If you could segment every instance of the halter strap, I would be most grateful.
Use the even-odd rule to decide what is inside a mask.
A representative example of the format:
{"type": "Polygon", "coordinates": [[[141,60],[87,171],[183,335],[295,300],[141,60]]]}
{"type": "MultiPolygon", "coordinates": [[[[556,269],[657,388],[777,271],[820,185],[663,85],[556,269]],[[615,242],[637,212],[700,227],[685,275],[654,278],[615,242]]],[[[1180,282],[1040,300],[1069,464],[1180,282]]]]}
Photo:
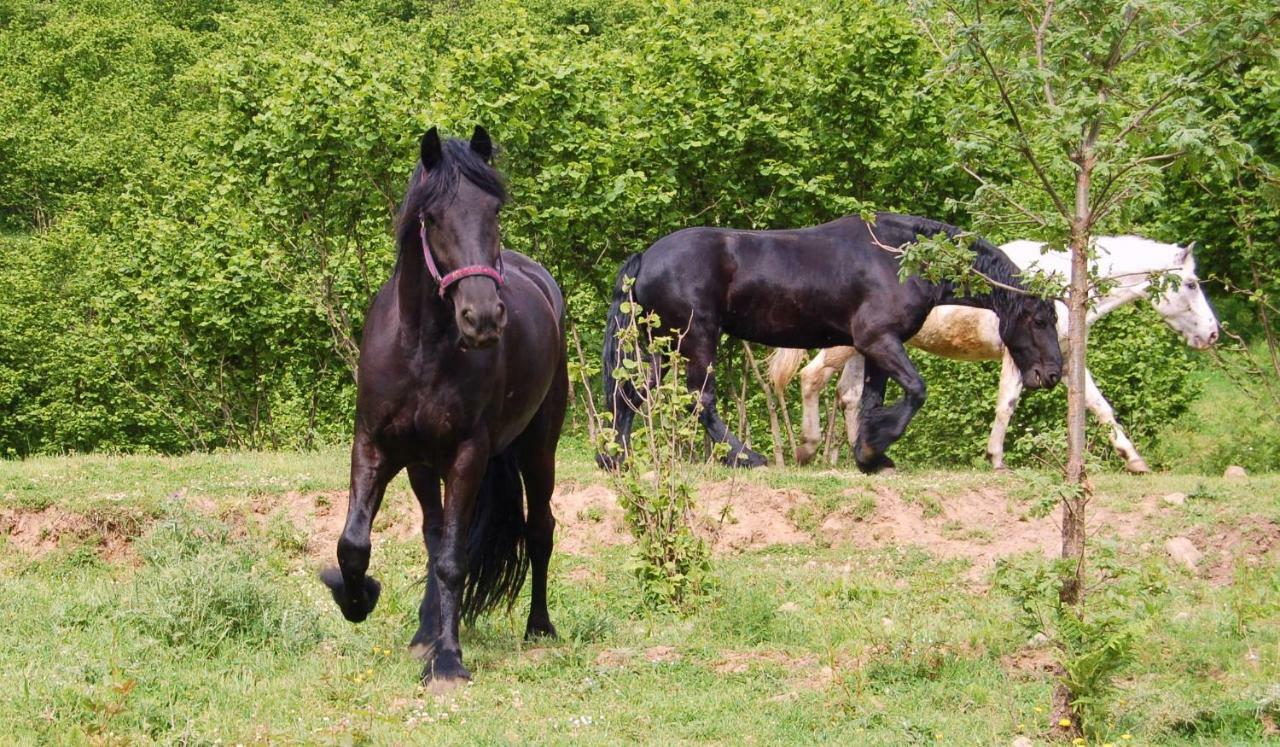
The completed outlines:
{"type": "Polygon", "coordinates": [[[426,234],[425,221],[420,216],[420,239],[425,262],[430,273],[438,285],[438,293],[440,298],[444,298],[449,287],[462,279],[472,276],[482,276],[490,278],[499,287],[505,286],[505,271],[500,250],[497,269],[484,265],[469,265],[450,272],[442,277],[434,260],[426,234]]]}

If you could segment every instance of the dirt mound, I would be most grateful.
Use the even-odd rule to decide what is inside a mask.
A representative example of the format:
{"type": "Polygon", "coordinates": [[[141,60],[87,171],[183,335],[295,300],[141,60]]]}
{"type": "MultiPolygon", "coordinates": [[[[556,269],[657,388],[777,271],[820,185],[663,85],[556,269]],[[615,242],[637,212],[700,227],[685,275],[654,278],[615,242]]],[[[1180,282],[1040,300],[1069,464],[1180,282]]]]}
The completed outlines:
{"type": "MultiPolygon", "coordinates": [[[[873,485],[875,509],[863,516],[841,510],[828,516],[821,528],[824,538],[833,543],[847,542],[859,547],[873,548],[889,545],[917,545],[936,556],[969,559],[972,564],[967,576],[974,582],[982,578],[999,558],[1037,550],[1051,557],[1060,549],[1061,538],[1058,510],[1043,518],[1032,518],[1025,507],[998,490],[986,488],[964,491],[943,497],[927,495],[908,501],[887,485],[873,485]]],[[[1127,539],[1137,533],[1141,519],[1138,515],[1120,514],[1096,505],[1090,511],[1090,531],[1127,539]]]]}
{"type": "Polygon", "coordinates": [[[128,512],[119,512],[91,510],[84,513],[69,512],[52,505],[38,510],[13,508],[0,511],[0,535],[7,536],[12,545],[25,553],[40,557],[62,546],[93,544],[102,558],[111,561],[130,562],[133,556],[129,541],[141,532],[143,519],[128,512]]]}
{"type": "MultiPolygon", "coordinates": [[[[283,495],[258,497],[252,504],[254,522],[269,532],[273,524],[277,526],[282,522],[292,527],[300,542],[305,542],[307,554],[318,559],[332,560],[346,519],[347,490],[336,490],[305,493],[291,491],[283,495]]],[[[412,498],[387,495],[374,522],[373,535],[375,543],[380,539],[391,538],[402,541],[421,538],[421,517],[412,498]]]]}
{"type": "MultiPolygon", "coordinates": [[[[776,545],[803,544],[811,541],[811,537],[796,527],[788,516],[794,508],[810,501],[809,497],[801,491],[773,489],[739,481],[705,483],[698,488],[695,530],[710,543],[714,552],[725,553],[776,545]]],[[[600,548],[628,544],[633,541],[625,523],[624,513],[614,492],[602,485],[582,486],[564,486],[553,495],[552,504],[557,521],[556,549],[570,554],[584,554],[600,548]]]]}
{"type": "Polygon", "coordinates": [[[1195,527],[1187,534],[1196,547],[1204,549],[1203,568],[1207,568],[1207,577],[1213,584],[1224,585],[1232,583],[1238,566],[1255,567],[1265,562],[1280,559],[1280,524],[1266,517],[1253,515],[1231,524],[1221,524],[1214,527],[1195,527]]]}
{"type": "Polygon", "coordinates": [[[580,487],[569,483],[558,487],[552,498],[552,508],[557,524],[555,535],[555,551],[577,555],[586,554],[602,547],[609,547],[632,542],[627,530],[623,511],[612,491],[600,485],[580,487]]]}
{"type": "Polygon", "coordinates": [[[711,542],[714,551],[724,553],[777,545],[791,545],[810,543],[812,538],[793,524],[790,515],[794,509],[810,502],[809,496],[801,491],[774,489],[743,482],[732,481],[702,485],[698,498],[698,511],[703,515],[701,523],[704,536],[711,542]]]}

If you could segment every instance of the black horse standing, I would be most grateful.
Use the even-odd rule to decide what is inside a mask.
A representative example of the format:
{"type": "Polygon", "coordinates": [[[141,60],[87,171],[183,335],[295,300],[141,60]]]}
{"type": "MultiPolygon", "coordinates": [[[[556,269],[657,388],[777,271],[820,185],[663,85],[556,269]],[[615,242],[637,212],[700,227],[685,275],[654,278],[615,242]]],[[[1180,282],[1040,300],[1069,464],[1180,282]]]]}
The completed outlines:
{"type": "MultiPolygon", "coordinates": [[[[918,236],[959,235],[956,227],[917,217],[881,213],[871,224],[854,215],[812,228],[771,231],[689,228],[665,236],[642,254],[632,255],[620,269],[605,334],[604,394],[611,411],[623,456],[629,447],[635,393],[631,384],[617,382],[611,372],[620,363],[615,334],[628,321],[620,303],[625,300],[624,277],[636,278],[631,295],[644,310],[658,313],[662,328],[684,332],[678,351],[688,360],[686,385],[701,392],[701,421],[713,440],[730,444],[729,464],[761,466],[766,459],[740,442],[716,412],[713,365],[721,331],[741,339],[778,347],[807,348],[853,345],[866,357],[866,379],[856,463],[868,473],[894,465],[884,452],[900,436],[925,400],[925,384],[906,354],[902,343],[918,332],[932,307],[945,304],[968,305],[991,309],[999,315],[1001,337],[1021,371],[1026,388],[1053,387],[1061,377],[1061,361],[1054,303],[996,285],[990,293],[965,295],[950,282],[930,283],[914,275],[900,283],[898,255],[889,250],[918,240],[918,236]],[[887,407],[882,400],[889,377],[905,392],[901,401],[887,407]]],[[[997,248],[985,240],[975,240],[973,268],[1000,284],[1022,289],[1018,268],[997,248]]],[[[603,467],[612,467],[616,458],[603,453],[597,457],[603,467]]],[[[654,376],[660,376],[661,361],[648,361],[654,376]]]]}
{"type": "Polygon", "coordinates": [[[547,270],[525,256],[501,249],[497,216],[506,196],[500,176],[491,166],[492,145],[486,132],[478,126],[470,142],[440,139],[434,127],[421,138],[421,162],[414,171],[397,221],[398,259],[392,276],[376,295],[365,325],[359,364],[357,408],[347,520],[337,547],[339,568],[321,574],[348,621],[362,622],[375,606],[381,587],[367,572],[371,550],[370,529],[389,480],[404,467],[420,504],[429,559],[427,586],[411,648],[428,662],[422,677],[444,681],[468,679],[459,644],[458,624],[501,602],[512,603],[531,564],[534,582],[526,635],[554,635],[546,604],[547,571],[555,525],[550,506],[555,470],[555,453],[565,413],[567,393],[563,297],[547,270]],[[528,503],[527,520],[523,509],[522,480],[528,503]]]}

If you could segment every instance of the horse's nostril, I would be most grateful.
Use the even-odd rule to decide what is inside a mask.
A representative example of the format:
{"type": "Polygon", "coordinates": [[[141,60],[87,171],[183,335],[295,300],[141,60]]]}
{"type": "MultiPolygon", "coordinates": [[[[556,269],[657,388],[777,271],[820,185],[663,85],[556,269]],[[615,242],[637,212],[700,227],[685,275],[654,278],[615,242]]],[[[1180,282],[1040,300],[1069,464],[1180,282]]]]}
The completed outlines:
{"type": "Polygon", "coordinates": [[[505,304],[499,301],[497,308],[497,320],[499,325],[504,325],[507,318],[507,312],[505,304]]]}
{"type": "Polygon", "coordinates": [[[1214,344],[1219,338],[1219,331],[1216,329],[1209,334],[1208,340],[1209,344],[1214,344]]]}
{"type": "Polygon", "coordinates": [[[464,308],[461,313],[462,320],[470,324],[475,324],[475,315],[474,311],[470,308],[464,308]]]}

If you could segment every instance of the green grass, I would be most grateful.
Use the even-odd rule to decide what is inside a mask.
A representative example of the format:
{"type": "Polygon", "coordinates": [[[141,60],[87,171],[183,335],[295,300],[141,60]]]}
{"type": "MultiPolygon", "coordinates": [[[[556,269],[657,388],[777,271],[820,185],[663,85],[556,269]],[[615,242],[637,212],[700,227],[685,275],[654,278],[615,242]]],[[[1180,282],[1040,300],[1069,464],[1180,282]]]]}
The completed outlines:
{"type": "MultiPolygon", "coordinates": [[[[0,501],[8,512],[46,507],[87,515],[114,506],[132,511],[130,552],[106,560],[90,536],[39,554],[0,543],[0,682],[0,733],[18,742],[396,744],[691,742],[885,744],[1007,744],[1020,733],[1046,740],[1052,679],[1042,670],[1010,666],[1010,657],[1025,653],[1028,634],[1015,625],[1014,601],[966,578],[967,561],[933,557],[925,547],[777,546],[714,559],[719,590],[684,618],[642,609],[625,547],[586,556],[554,555],[550,606],[562,638],[529,646],[520,639],[527,598],[512,615],[494,614],[463,634],[464,653],[476,681],[442,698],[418,687],[419,665],[404,650],[415,625],[425,556],[418,542],[378,535],[371,570],[385,585],[379,608],[362,626],[344,622],[314,574],[330,550],[316,553],[296,527],[274,516],[257,525],[246,519],[256,506],[291,491],[343,491],[345,450],[306,454],[222,454],[173,458],[76,457],[0,463],[0,501]]],[[[1255,476],[1244,482],[1168,473],[1142,477],[1104,473],[1096,477],[1101,507],[1141,513],[1145,497],[1179,490],[1191,496],[1182,509],[1158,509],[1117,551],[1124,562],[1158,566],[1163,590],[1153,594],[1137,657],[1108,701],[1098,741],[1137,743],[1257,743],[1280,717],[1280,556],[1239,561],[1221,584],[1176,568],[1163,560],[1162,537],[1201,532],[1207,545],[1216,532],[1280,521],[1280,476],[1255,476]]],[[[1013,493],[1017,478],[976,472],[920,472],[875,479],[844,471],[769,469],[735,476],[749,483],[804,491],[814,498],[794,521],[811,532],[827,513],[848,508],[856,516],[874,511],[874,485],[883,484],[924,506],[964,490],[987,487],[1013,493]]],[[[571,441],[562,452],[561,482],[582,485],[600,481],[585,447],[571,441]]],[[[386,508],[397,521],[417,521],[404,485],[396,483],[386,508]]],[[[984,543],[989,539],[955,527],[956,537],[984,543]]]]}

